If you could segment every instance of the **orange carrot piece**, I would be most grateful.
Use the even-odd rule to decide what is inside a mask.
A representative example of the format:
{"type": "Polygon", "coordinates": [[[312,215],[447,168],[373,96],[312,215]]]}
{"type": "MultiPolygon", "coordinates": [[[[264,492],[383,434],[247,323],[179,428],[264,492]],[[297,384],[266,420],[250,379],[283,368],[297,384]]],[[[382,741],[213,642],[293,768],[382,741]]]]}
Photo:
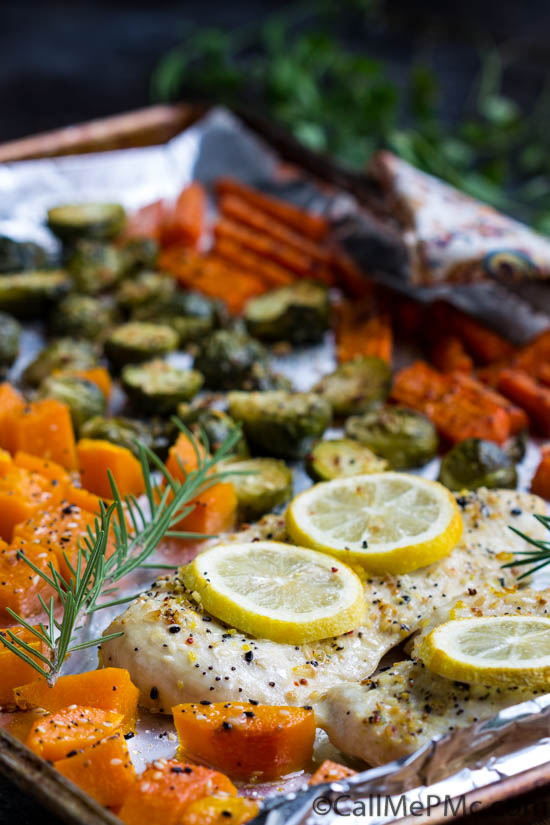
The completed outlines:
{"type": "Polygon", "coordinates": [[[218,534],[232,529],[236,525],[237,511],[237,499],[234,487],[230,482],[220,482],[209,487],[188,503],[193,506],[193,510],[177,522],[176,526],[177,530],[206,536],[218,534]]]}
{"type": "Polygon", "coordinates": [[[325,783],[336,782],[347,778],[356,775],[357,771],[330,760],[325,760],[311,777],[308,784],[312,786],[325,783]]]}
{"type": "Polygon", "coordinates": [[[67,470],[75,470],[78,466],[74,433],[69,410],[66,404],[53,399],[47,399],[31,403],[20,412],[10,425],[12,442],[11,447],[12,451],[22,451],[51,460],[59,464],[67,470]]]}
{"type": "Polygon", "coordinates": [[[354,305],[349,302],[344,302],[338,307],[336,317],[336,344],[338,359],[341,364],[358,356],[375,356],[391,363],[393,347],[393,333],[390,316],[385,314],[371,316],[370,311],[370,301],[354,305]]]}
{"type": "Polygon", "coordinates": [[[491,404],[501,407],[506,411],[510,419],[510,434],[514,435],[528,427],[528,417],[524,410],[512,403],[509,399],[492,389],[485,386],[471,376],[456,371],[452,376],[453,386],[458,387],[474,401],[478,401],[481,407],[491,404]]]}
{"type": "Polygon", "coordinates": [[[424,412],[428,411],[431,404],[442,399],[450,391],[451,383],[449,376],[444,376],[424,362],[417,361],[397,372],[394,377],[394,382],[391,392],[391,396],[394,401],[424,412]]]}
{"type": "Polygon", "coordinates": [[[180,821],[180,825],[227,825],[228,821],[232,825],[243,825],[255,817],[259,811],[259,806],[257,802],[251,799],[240,797],[221,798],[212,796],[207,796],[192,803],[185,810],[180,821]]]}
{"type": "Polygon", "coordinates": [[[39,594],[49,602],[50,598],[54,594],[49,584],[42,579],[20,556],[24,555],[44,574],[51,576],[50,564],[57,570],[58,566],[56,557],[52,550],[35,542],[30,542],[24,538],[16,537],[8,547],[3,542],[0,551],[0,619],[5,622],[9,622],[13,620],[6,608],[9,608],[25,618],[37,615],[42,609],[39,598],[39,594]]]}
{"type": "Polygon", "coordinates": [[[241,197],[233,194],[224,194],[220,199],[219,205],[221,213],[225,216],[254,230],[270,237],[297,250],[327,266],[331,265],[331,255],[328,249],[313,242],[302,234],[297,232],[275,218],[257,209],[241,197]]]}
{"type": "Polygon", "coordinates": [[[501,407],[494,405],[482,408],[474,401],[457,393],[448,396],[444,401],[436,402],[432,405],[429,415],[442,437],[453,444],[468,438],[479,438],[494,441],[502,445],[510,435],[510,419],[506,411],[501,407]]]}
{"type": "Polygon", "coordinates": [[[18,451],[13,458],[14,465],[27,471],[36,473],[52,482],[64,492],[70,484],[70,476],[62,466],[50,460],[35,456],[22,451],[18,451]]]}
{"type": "Polygon", "coordinates": [[[471,358],[467,353],[460,338],[452,335],[446,335],[438,339],[433,346],[431,352],[432,360],[436,368],[444,373],[456,371],[468,373],[473,370],[473,362],[471,358]]]}
{"type": "Polygon", "coordinates": [[[36,754],[47,760],[54,761],[66,758],[70,753],[90,746],[107,736],[116,732],[122,721],[122,714],[113,711],[73,704],[34,722],[26,741],[26,745],[36,754]]]}
{"type": "Polygon", "coordinates": [[[128,240],[134,238],[150,238],[160,243],[162,229],[165,213],[165,206],[163,200],[157,200],[141,208],[129,217],[123,233],[123,239],[128,240]]]}
{"type": "Polygon", "coordinates": [[[118,732],[73,755],[54,762],[54,768],[78,786],[103,806],[113,807],[120,806],[136,780],[136,774],[128,752],[128,748],[122,735],[118,732]]]}
{"type": "Polygon", "coordinates": [[[104,499],[82,488],[73,486],[69,486],[66,491],[66,499],[68,503],[76,506],[80,509],[95,514],[100,514],[100,502],[103,501],[107,503],[107,506],[111,501],[111,499],[104,499]]]}
{"type": "Polygon", "coordinates": [[[261,277],[269,287],[274,287],[288,285],[294,281],[296,277],[294,273],[274,262],[265,258],[233,241],[228,238],[220,237],[216,239],[214,250],[216,255],[234,265],[261,277]]]}
{"type": "Polygon", "coordinates": [[[0,383],[0,448],[6,449],[10,452],[14,452],[13,438],[12,433],[12,424],[22,412],[26,405],[23,397],[12,385],[7,382],[0,383]]]}
{"type": "Polygon", "coordinates": [[[146,768],[127,793],[118,815],[126,825],[151,825],[156,822],[165,825],[180,825],[183,813],[190,804],[203,797],[213,795],[235,797],[238,791],[226,776],[208,768],[173,760],[159,759],[146,768]]]}
{"type": "MultiPolygon", "coordinates": [[[[0,642],[0,708],[12,710],[15,704],[13,692],[14,688],[34,678],[36,673],[32,666],[23,660],[0,642]]],[[[46,655],[47,651],[46,645],[42,643],[25,627],[18,625],[9,628],[11,632],[37,652],[46,655]]],[[[0,637],[5,638],[9,641],[13,641],[5,629],[0,629],[0,637]]],[[[37,664],[42,664],[37,657],[37,664]]]]}
{"type": "Polygon", "coordinates": [[[188,436],[184,432],[180,432],[176,441],[169,450],[169,454],[166,463],[166,468],[176,480],[183,481],[188,473],[197,469],[199,462],[199,458],[204,459],[205,455],[204,447],[199,442],[195,442],[196,448],[188,436]]]}
{"type": "Polygon", "coordinates": [[[544,363],[539,366],[537,370],[536,377],[540,382],[546,386],[550,387],[550,363],[544,363]]]}
{"type": "Polygon", "coordinates": [[[260,192],[232,178],[222,178],[217,181],[216,190],[220,196],[227,194],[237,195],[248,203],[292,228],[296,231],[316,241],[325,238],[329,231],[329,222],[323,217],[306,211],[287,202],[260,192]]]}
{"type": "Polygon", "coordinates": [[[286,774],[309,767],[312,757],[316,725],[313,711],[304,708],[261,705],[234,702],[204,704],[181,704],[172,709],[181,747],[184,753],[197,761],[204,762],[222,771],[235,779],[247,781],[252,779],[266,781],[277,779],[286,774]]]}
{"type": "Polygon", "coordinates": [[[547,500],[550,500],[550,445],[546,444],[541,447],[541,459],[531,483],[531,492],[547,500]]]}
{"type": "Polygon", "coordinates": [[[13,468],[13,463],[12,458],[10,454],[7,450],[0,448],[0,476],[9,470],[13,468]]]}
{"type": "Polygon", "coordinates": [[[500,360],[510,359],[516,351],[511,343],[479,321],[450,306],[450,319],[452,331],[459,337],[478,362],[484,365],[500,360]]]}
{"type": "Polygon", "coordinates": [[[260,255],[272,260],[300,276],[321,280],[325,283],[331,283],[331,274],[327,266],[303,252],[280,241],[265,235],[227,218],[222,217],[214,227],[215,239],[222,238],[228,239],[260,255]]]}
{"type": "Polygon", "coordinates": [[[0,476],[0,537],[7,541],[11,540],[16,524],[26,520],[42,509],[54,506],[60,503],[64,492],[59,484],[40,475],[28,471],[12,464],[0,476]]]}
{"type": "Polygon", "coordinates": [[[544,436],[550,436],[550,389],[540,384],[526,373],[516,369],[502,370],[497,386],[499,392],[511,400],[526,412],[534,429],[544,436]]]}
{"type": "Polygon", "coordinates": [[[91,492],[103,498],[112,498],[112,491],[107,472],[110,470],[121,496],[133,495],[140,496],[145,489],[141,465],[129,449],[104,440],[82,439],[77,444],[78,459],[80,465],[82,485],[91,492]]]}
{"type": "Polygon", "coordinates": [[[17,706],[22,709],[26,709],[39,707],[52,713],[74,704],[99,708],[103,710],[113,711],[122,715],[122,725],[124,729],[132,726],[135,720],[139,692],[137,687],[131,682],[128,671],[122,668],[109,667],[78,674],[63,676],[58,679],[54,686],[50,687],[44,679],[37,679],[15,689],[14,696],[17,706]]]}
{"type": "Polygon", "coordinates": [[[205,224],[207,204],[206,194],[202,186],[198,181],[194,181],[182,190],[173,207],[165,209],[165,216],[161,231],[161,242],[164,247],[174,244],[183,244],[196,246],[204,230],[205,224]]]}

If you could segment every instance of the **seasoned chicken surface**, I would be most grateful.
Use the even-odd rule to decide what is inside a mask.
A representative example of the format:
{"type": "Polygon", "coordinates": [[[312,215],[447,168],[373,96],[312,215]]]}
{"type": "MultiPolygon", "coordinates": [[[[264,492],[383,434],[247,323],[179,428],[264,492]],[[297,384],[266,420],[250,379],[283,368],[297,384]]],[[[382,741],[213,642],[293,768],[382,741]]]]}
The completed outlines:
{"type": "MultiPolygon", "coordinates": [[[[429,671],[419,660],[401,662],[369,679],[364,684],[340,685],[329,691],[321,707],[317,709],[318,719],[327,732],[332,743],[346,754],[358,757],[373,765],[381,764],[413,752],[436,736],[446,734],[459,727],[464,727],[495,714],[502,709],[525,701],[545,692],[516,688],[508,689],[470,685],[441,677],[429,671]]],[[[440,613],[433,626],[450,618],[518,614],[544,616],[550,615],[550,590],[536,591],[527,588],[516,592],[493,592],[483,596],[475,595],[460,601],[450,612],[440,613]]],[[[424,632],[428,632],[433,627],[431,622],[424,632]]]]}
{"type": "MultiPolygon", "coordinates": [[[[521,492],[484,490],[457,497],[464,517],[464,538],[448,557],[430,566],[399,577],[373,577],[365,580],[366,619],[363,627],[343,636],[300,646],[292,646],[246,636],[204,612],[192,599],[177,575],[159,580],[110,625],[106,633],[124,631],[122,636],[103,645],[102,664],[127,668],[141,695],[141,704],[155,711],[169,713],[172,705],[189,701],[224,701],[250,699],[269,704],[316,705],[335,684],[360,682],[371,675],[386,652],[428,622],[434,611],[451,604],[470,590],[513,585],[514,573],[501,567],[507,552],[524,548],[524,542],[508,528],[509,522],[531,535],[542,535],[542,529],[532,517],[532,513],[546,511],[543,500],[521,492]]],[[[285,539],[281,518],[273,517],[237,536],[241,540],[260,538],[285,539]]]]}

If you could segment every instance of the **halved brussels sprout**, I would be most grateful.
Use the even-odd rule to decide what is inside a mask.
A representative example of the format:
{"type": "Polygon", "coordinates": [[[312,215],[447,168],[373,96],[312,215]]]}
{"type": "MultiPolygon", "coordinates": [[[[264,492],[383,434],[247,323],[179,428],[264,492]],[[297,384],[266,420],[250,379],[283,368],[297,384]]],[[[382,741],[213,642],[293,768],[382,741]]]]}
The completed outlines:
{"type": "Polygon", "coordinates": [[[204,375],[206,386],[211,389],[219,390],[236,389],[247,386],[254,387],[254,373],[259,364],[264,365],[267,357],[267,353],[264,347],[256,340],[237,330],[217,330],[201,344],[193,366],[204,375]]]}
{"type": "Polygon", "coordinates": [[[84,423],[92,417],[104,414],[106,409],[106,400],[104,394],[97,385],[90,381],[81,378],[70,376],[59,376],[51,375],[42,382],[38,394],[38,398],[53,398],[66,404],[69,408],[74,428],[78,435],[84,423]]]}
{"type": "Polygon", "coordinates": [[[351,439],[337,439],[333,440],[321,441],[314,445],[306,460],[306,471],[313,481],[327,481],[341,477],[380,472],[385,471],[388,467],[387,461],[378,457],[367,447],[351,439]]]}
{"type": "Polygon", "coordinates": [[[167,456],[169,441],[162,423],[154,419],[147,422],[123,417],[108,417],[98,416],[87,420],[80,430],[80,437],[85,438],[108,441],[128,449],[138,458],[139,452],[136,442],[141,442],[155,452],[162,460],[167,456]]]}
{"type": "Polygon", "coordinates": [[[156,265],[159,249],[157,242],[150,238],[132,238],[124,243],[120,248],[125,264],[125,272],[128,274],[142,270],[153,269],[156,265]]]}
{"type": "Polygon", "coordinates": [[[23,374],[23,380],[31,386],[38,386],[43,380],[56,371],[67,370],[76,370],[87,369],[97,364],[97,355],[95,347],[89,341],[76,341],[71,338],[63,338],[55,341],[43,349],[33,361],[28,365],[23,374]]]}
{"type": "Polygon", "coordinates": [[[40,269],[46,266],[48,261],[48,257],[45,251],[39,246],[32,242],[26,242],[17,241],[5,236],[0,236],[0,273],[13,273],[28,270],[40,269]]]}
{"type": "Polygon", "coordinates": [[[518,479],[516,467],[511,459],[502,449],[492,442],[477,438],[469,438],[455,445],[442,459],[438,480],[451,490],[458,491],[466,489],[473,490],[480,487],[495,488],[516,488],[518,479]]]}
{"type": "Polygon", "coordinates": [[[368,411],[362,415],[349,418],[345,426],[346,435],[370,448],[377,455],[386,459],[392,469],[404,469],[422,466],[436,455],[438,447],[438,436],[432,422],[422,414],[402,406],[388,406],[368,411]]]}
{"type": "Polygon", "coordinates": [[[49,306],[66,295],[71,290],[71,282],[67,273],[62,270],[43,270],[1,275],[0,280],[0,310],[12,314],[18,318],[41,317],[49,306]]]}
{"type": "Polygon", "coordinates": [[[514,464],[516,464],[522,461],[526,455],[529,437],[528,430],[522,430],[508,440],[502,449],[514,464]]]}
{"type": "Polygon", "coordinates": [[[67,268],[78,291],[90,295],[94,295],[111,288],[118,283],[125,273],[125,260],[121,251],[115,246],[92,240],[81,240],[74,247],[66,262],[67,268]]]}
{"type": "Polygon", "coordinates": [[[16,359],[19,351],[21,328],[18,322],[9,315],[0,311],[0,372],[5,369],[10,367],[16,359]]]}
{"type": "MultiPolygon", "coordinates": [[[[236,421],[223,411],[203,406],[194,406],[187,403],[183,403],[178,406],[177,414],[181,421],[197,435],[203,430],[209,443],[211,453],[215,453],[233,431],[237,425],[236,421]]],[[[233,448],[233,454],[237,456],[246,457],[250,454],[245,438],[242,436],[233,448]]]]}
{"type": "Polygon", "coordinates": [[[342,417],[360,413],[386,400],[391,387],[392,371],[389,365],[381,358],[364,356],[356,358],[342,364],[332,373],[323,377],[312,390],[320,395],[330,403],[335,416],[342,417]]]}
{"type": "Polygon", "coordinates": [[[137,409],[160,414],[174,412],[180,403],[191,400],[201,389],[203,382],[203,376],[195,370],[186,370],[175,367],[160,359],[156,359],[139,365],[129,364],[123,368],[121,375],[122,384],[130,399],[137,409]]]}
{"type": "Polygon", "coordinates": [[[294,284],[278,288],[250,300],[246,305],[244,318],[249,331],[253,335],[263,340],[272,341],[286,340],[296,344],[314,343],[320,340],[329,325],[330,307],[327,288],[321,284],[301,279],[294,284]]]}
{"type": "Polygon", "coordinates": [[[227,399],[231,416],[243,425],[245,435],[250,444],[260,451],[283,458],[292,459],[303,458],[309,451],[313,442],[321,436],[331,421],[331,409],[329,403],[312,393],[293,393],[282,390],[261,392],[233,392],[228,395],[227,399]]]}
{"type": "Polygon", "coordinates": [[[110,334],[105,343],[105,352],[111,363],[116,367],[120,368],[129,363],[139,363],[168,353],[176,349],[178,345],[178,335],[170,326],[141,322],[129,322],[118,327],[110,334]]]}
{"type": "Polygon", "coordinates": [[[117,320],[116,308],[112,302],[87,295],[68,294],[55,308],[51,315],[50,327],[53,332],[60,335],[72,336],[76,338],[95,339],[104,334],[117,320]]]}
{"type": "Polygon", "coordinates": [[[133,319],[154,321],[172,326],[178,334],[182,345],[198,339],[211,331],[215,327],[218,316],[217,303],[197,292],[179,290],[173,278],[162,274],[145,272],[132,281],[125,281],[119,292],[119,299],[130,310],[133,319]]]}
{"type": "Polygon", "coordinates": [[[51,231],[64,242],[73,242],[81,238],[88,238],[104,240],[112,238],[121,232],[126,218],[124,209],[120,204],[112,203],[85,203],[79,204],[61,205],[48,210],[47,217],[47,224],[51,231]]]}
{"type": "Polygon", "coordinates": [[[292,472],[282,460],[270,458],[263,458],[241,459],[229,458],[219,463],[216,468],[222,472],[235,472],[227,480],[231,482],[236,492],[238,503],[238,521],[252,521],[271,511],[276,507],[285,502],[291,497],[293,486],[292,472]]]}
{"type": "Polygon", "coordinates": [[[117,299],[120,306],[136,320],[151,320],[158,312],[158,307],[165,307],[173,300],[177,289],[177,284],[171,276],[151,271],[143,271],[135,277],[123,281],[117,291],[117,299]]]}

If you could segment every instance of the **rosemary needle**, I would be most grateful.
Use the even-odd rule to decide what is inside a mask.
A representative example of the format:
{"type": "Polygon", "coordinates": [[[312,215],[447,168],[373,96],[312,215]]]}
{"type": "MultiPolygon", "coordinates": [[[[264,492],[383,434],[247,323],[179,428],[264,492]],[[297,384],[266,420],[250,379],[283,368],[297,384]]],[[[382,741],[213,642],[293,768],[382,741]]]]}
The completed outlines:
{"type": "Polygon", "coordinates": [[[213,456],[208,459],[208,441],[202,432],[199,441],[174,417],[174,424],[191,440],[197,459],[197,468],[189,473],[183,472],[183,480],[176,479],[149,448],[138,441],[139,458],[145,484],[145,503],[140,503],[135,496],[122,497],[112,476],[108,470],[113,502],[108,508],[102,503],[93,527],[80,543],[75,566],[64,555],[71,577],[67,581],[50,562],[48,573],[41,570],[21,551],[17,557],[23,561],[52,588],[61,605],[61,618],[56,620],[54,612],[56,601],[54,595],[47,603],[40,594],[39,600],[45,614],[45,621],[36,626],[30,625],[24,618],[7,607],[9,614],[33,636],[32,642],[26,642],[9,629],[0,638],[2,644],[30,666],[53,685],[61,673],[64,662],[69,654],[117,637],[120,633],[79,642],[76,636],[89,615],[98,610],[129,602],[134,596],[106,601],[98,601],[118,589],[118,582],[134,570],[145,567],[166,568],[162,565],[148,564],[148,560],[164,537],[195,538],[206,536],[174,530],[175,525],[194,508],[193,500],[205,490],[231,475],[230,471],[216,472],[216,464],[229,454],[241,435],[238,427],[230,434],[213,456]],[[106,555],[109,537],[113,538],[114,550],[110,556],[106,555]],[[160,473],[160,482],[153,480],[154,469],[160,473]]]}
{"type": "MultiPolygon", "coordinates": [[[[535,539],[529,536],[512,526],[508,527],[530,545],[532,549],[513,551],[515,556],[523,556],[523,558],[514,560],[503,565],[504,568],[526,566],[530,565],[530,568],[518,576],[518,580],[524,579],[539,570],[550,564],[550,541],[535,539]]],[[[546,529],[550,530],[550,516],[534,514],[534,518],[542,524],[546,529]]]]}

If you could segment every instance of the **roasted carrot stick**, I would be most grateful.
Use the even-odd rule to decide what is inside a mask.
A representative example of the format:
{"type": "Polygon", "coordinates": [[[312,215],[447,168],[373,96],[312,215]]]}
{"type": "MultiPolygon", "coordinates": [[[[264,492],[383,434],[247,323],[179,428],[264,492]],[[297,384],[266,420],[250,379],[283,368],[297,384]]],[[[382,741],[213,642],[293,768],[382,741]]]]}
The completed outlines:
{"type": "Polygon", "coordinates": [[[511,343],[485,325],[453,307],[449,307],[449,319],[452,331],[459,337],[479,364],[485,365],[500,360],[510,359],[515,354],[515,349],[511,343]]]}
{"type": "Polygon", "coordinates": [[[468,395],[474,402],[480,404],[483,408],[487,403],[502,407],[507,413],[510,419],[510,434],[516,434],[527,428],[528,424],[528,417],[525,411],[513,403],[507,398],[494,390],[487,387],[475,380],[472,376],[457,372],[452,374],[453,386],[459,386],[463,393],[468,395]]]}
{"type": "Polygon", "coordinates": [[[221,258],[235,265],[260,277],[270,286],[274,287],[287,285],[295,280],[295,274],[289,270],[270,260],[265,258],[225,237],[217,237],[214,252],[221,258]]]}
{"type": "Polygon", "coordinates": [[[431,352],[431,359],[437,369],[444,373],[458,371],[468,373],[472,371],[473,367],[473,361],[466,351],[462,342],[458,337],[452,335],[448,335],[440,338],[433,344],[431,352]]]}
{"type": "Polygon", "coordinates": [[[252,229],[270,237],[299,251],[313,259],[318,261],[326,266],[330,265],[331,258],[330,251],[300,234],[272,216],[260,211],[241,197],[231,194],[225,194],[220,198],[219,207],[222,214],[227,217],[252,229]]]}
{"type": "Polygon", "coordinates": [[[451,395],[444,400],[434,403],[431,408],[429,414],[434,424],[443,438],[453,444],[468,438],[480,438],[502,443],[510,436],[510,420],[506,411],[501,407],[488,405],[482,408],[471,399],[457,392],[455,396],[451,395]]]}
{"type": "Polygon", "coordinates": [[[541,459],[531,483],[530,491],[550,501],[550,445],[546,444],[541,447],[541,459]]]}
{"type": "Polygon", "coordinates": [[[142,237],[150,238],[160,243],[163,222],[165,217],[164,204],[163,200],[157,200],[141,208],[129,218],[123,233],[123,240],[142,237]]]}
{"type": "Polygon", "coordinates": [[[336,339],[337,353],[339,362],[347,361],[361,355],[376,356],[391,363],[393,346],[393,333],[390,316],[386,314],[376,315],[369,315],[370,300],[353,306],[350,302],[343,302],[338,309],[336,325],[336,339]]]}
{"type": "Polygon", "coordinates": [[[239,196],[253,206],[293,228],[298,232],[316,241],[323,239],[329,231],[328,221],[323,217],[306,211],[286,202],[260,192],[232,178],[223,178],[217,181],[216,189],[219,195],[232,194],[239,196]]]}
{"type": "Polygon", "coordinates": [[[544,436],[550,436],[550,389],[543,386],[526,373],[516,369],[507,369],[501,373],[498,383],[498,390],[525,410],[534,428],[538,432],[544,436]]]}
{"type": "Polygon", "coordinates": [[[299,275],[321,280],[327,283],[331,282],[331,274],[327,267],[300,251],[268,236],[260,234],[256,231],[227,218],[222,217],[217,223],[214,229],[215,238],[227,238],[283,266],[299,275]]]}
{"type": "Polygon", "coordinates": [[[525,346],[520,349],[515,360],[515,364],[521,369],[531,374],[536,371],[539,365],[544,362],[550,362],[550,329],[544,331],[537,336],[525,346]]]}
{"type": "Polygon", "coordinates": [[[450,390],[451,386],[451,381],[449,377],[443,375],[422,361],[418,361],[400,370],[395,374],[391,397],[397,402],[425,412],[429,409],[430,405],[443,399],[450,390]]]}
{"type": "Polygon", "coordinates": [[[175,244],[188,244],[192,246],[196,246],[202,234],[205,225],[207,202],[206,193],[199,182],[195,181],[183,189],[172,208],[167,208],[161,232],[161,241],[164,246],[175,244]]]}

